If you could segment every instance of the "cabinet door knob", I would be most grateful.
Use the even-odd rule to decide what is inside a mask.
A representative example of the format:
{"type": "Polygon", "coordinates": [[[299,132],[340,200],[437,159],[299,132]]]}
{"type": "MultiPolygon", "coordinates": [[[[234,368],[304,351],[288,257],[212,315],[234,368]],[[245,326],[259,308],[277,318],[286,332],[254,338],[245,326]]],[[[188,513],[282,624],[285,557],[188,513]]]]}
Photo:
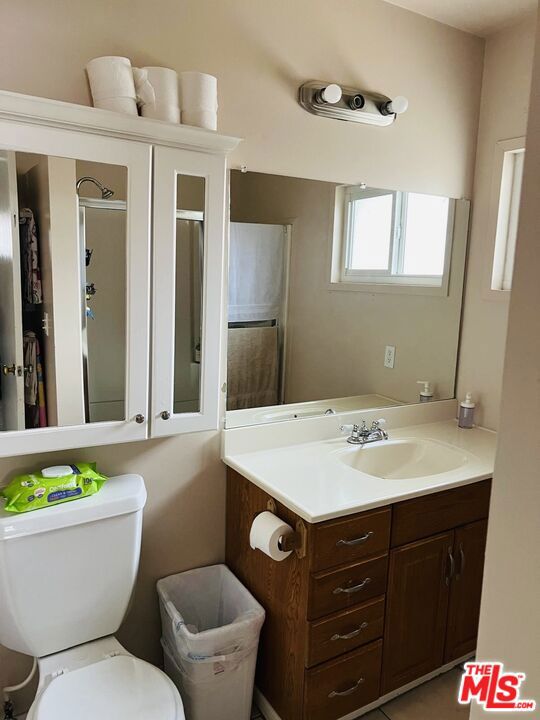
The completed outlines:
{"type": "Polygon", "coordinates": [[[161,412],[161,418],[164,420],[169,420],[170,418],[170,412],[168,411],[165,411],[161,412]]]}
{"type": "Polygon", "coordinates": [[[446,585],[449,586],[452,579],[455,573],[455,561],[453,556],[452,547],[448,547],[448,559],[450,564],[449,571],[445,578],[446,585]]]}
{"type": "Polygon", "coordinates": [[[145,419],[145,416],[142,414],[137,414],[135,417],[135,419],[136,423],[140,424],[144,423],[145,419]]]}
{"type": "Polygon", "coordinates": [[[460,565],[459,570],[456,574],[456,580],[459,580],[464,571],[465,567],[465,554],[463,546],[463,542],[459,544],[460,561],[460,565]]]}

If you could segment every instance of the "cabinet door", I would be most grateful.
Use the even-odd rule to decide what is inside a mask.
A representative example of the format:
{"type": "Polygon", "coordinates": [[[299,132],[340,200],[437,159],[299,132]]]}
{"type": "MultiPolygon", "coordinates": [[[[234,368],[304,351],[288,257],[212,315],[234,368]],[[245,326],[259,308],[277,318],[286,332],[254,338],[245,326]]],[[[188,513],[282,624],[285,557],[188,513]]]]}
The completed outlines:
{"type": "Polygon", "coordinates": [[[451,586],[448,615],[448,621],[445,654],[445,662],[450,662],[475,650],[479,618],[487,527],[487,521],[484,520],[459,528],[455,532],[454,552],[455,562],[455,572],[451,586]]]}
{"type": "Polygon", "coordinates": [[[414,680],[442,665],[443,661],[451,568],[451,558],[454,536],[452,531],[393,550],[390,555],[390,566],[388,586],[384,648],[382,694],[389,692],[414,680]]]}
{"type": "MultiPolygon", "coordinates": [[[[0,253],[5,264],[0,273],[2,286],[1,363],[7,365],[1,393],[8,402],[1,408],[0,457],[127,442],[147,439],[148,422],[150,302],[150,203],[151,145],[104,135],[76,129],[78,125],[69,106],[55,107],[55,119],[45,106],[43,120],[36,124],[32,99],[25,98],[10,118],[0,119],[0,253]],[[13,381],[25,385],[24,399],[16,389],[13,381]],[[9,168],[4,165],[6,156],[15,167],[9,168]],[[46,127],[46,115],[54,127],[46,127]]],[[[90,118],[93,111],[76,110],[78,117],[90,118]]]]}
{"type": "Polygon", "coordinates": [[[222,378],[221,340],[224,310],[225,228],[226,168],[224,156],[156,146],[154,153],[154,209],[153,348],[151,433],[154,437],[218,428],[222,378]]]}

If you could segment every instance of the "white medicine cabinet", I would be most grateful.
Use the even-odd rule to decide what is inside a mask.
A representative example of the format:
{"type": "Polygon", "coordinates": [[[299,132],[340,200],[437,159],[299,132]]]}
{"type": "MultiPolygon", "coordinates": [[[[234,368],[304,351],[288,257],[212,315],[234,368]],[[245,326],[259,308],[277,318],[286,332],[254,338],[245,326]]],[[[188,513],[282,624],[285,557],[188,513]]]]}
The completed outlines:
{"type": "Polygon", "coordinates": [[[203,130],[0,91],[0,457],[139,440],[185,432],[218,429],[224,363],[221,356],[226,245],[226,155],[240,141],[203,130]]]}

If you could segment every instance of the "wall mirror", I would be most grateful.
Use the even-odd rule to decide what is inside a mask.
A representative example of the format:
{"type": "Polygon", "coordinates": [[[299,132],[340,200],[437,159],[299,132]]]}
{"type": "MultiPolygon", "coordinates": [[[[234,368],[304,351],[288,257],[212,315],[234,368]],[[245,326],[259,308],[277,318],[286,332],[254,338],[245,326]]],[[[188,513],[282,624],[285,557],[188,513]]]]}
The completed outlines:
{"type": "Polygon", "coordinates": [[[124,420],[126,416],[126,338],[127,168],[122,166],[20,151],[0,150],[0,427],[3,432],[53,427],[66,427],[98,422],[124,420]]]}
{"type": "Polygon", "coordinates": [[[426,194],[353,186],[252,172],[231,171],[231,209],[228,314],[227,399],[226,427],[231,427],[418,402],[426,381],[434,400],[454,398],[470,202],[426,194]]]}

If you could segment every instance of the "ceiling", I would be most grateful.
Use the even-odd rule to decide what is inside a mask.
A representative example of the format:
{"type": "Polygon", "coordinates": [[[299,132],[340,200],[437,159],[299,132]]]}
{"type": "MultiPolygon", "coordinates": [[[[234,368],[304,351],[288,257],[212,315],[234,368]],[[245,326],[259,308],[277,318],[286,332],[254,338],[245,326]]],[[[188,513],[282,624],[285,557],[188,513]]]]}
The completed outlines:
{"type": "Polygon", "coordinates": [[[538,8],[538,0],[386,0],[387,2],[434,19],[443,23],[480,36],[486,36],[518,21],[538,8]]]}

